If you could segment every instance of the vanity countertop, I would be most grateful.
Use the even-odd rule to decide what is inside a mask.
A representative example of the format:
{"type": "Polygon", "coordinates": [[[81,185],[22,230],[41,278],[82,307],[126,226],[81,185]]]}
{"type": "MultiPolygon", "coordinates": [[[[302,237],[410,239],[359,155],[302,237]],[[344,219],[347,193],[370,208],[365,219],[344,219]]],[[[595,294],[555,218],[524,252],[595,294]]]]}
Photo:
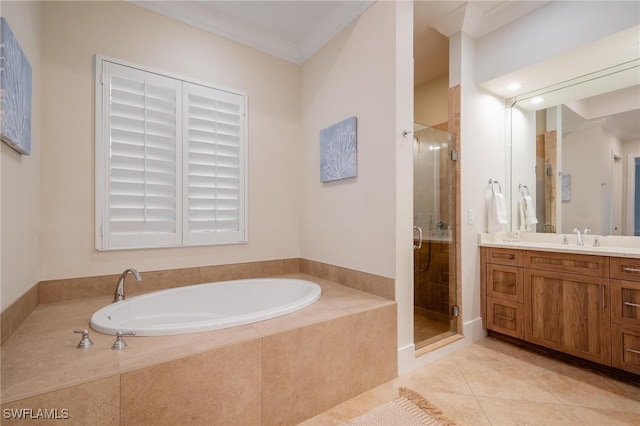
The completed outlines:
{"type": "Polygon", "coordinates": [[[523,233],[498,233],[490,234],[484,233],[479,235],[478,240],[479,246],[486,247],[514,248],[518,249],[580,254],[620,257],[640,258],[640,237],[614,236],[605,236],[583,235],[584,246],[577,245],[577,235],[567,235],[568,244],[563,244],[563,235],[557,234],[523,233]],[[596,236],[600,241],[600,246],[593,246],[596,236]]]}

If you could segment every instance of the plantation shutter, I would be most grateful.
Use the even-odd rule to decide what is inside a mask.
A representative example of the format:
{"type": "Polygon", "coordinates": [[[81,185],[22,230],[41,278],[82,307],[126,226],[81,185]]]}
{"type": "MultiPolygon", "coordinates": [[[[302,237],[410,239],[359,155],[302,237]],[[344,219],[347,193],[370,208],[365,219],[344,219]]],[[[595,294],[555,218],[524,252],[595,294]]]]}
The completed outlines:
{"type": "Polygon", "coordinates": [[[218,89],[113,60],[96,57],[96,249],[102,250],[238,243],[247,242],[246,181],[247,142],[246,133],[246,95],[218,89]]]}
{"type": "Polygon", "coordinates": [[[105,210],[107,243],[109,248],[151,246],[168,246],[181,243],[177,200],[179,196],[178,177],[180,173],[179,146],[176,141],[179,130],[178,113],[180,109],[178,91],[180,82],[170,78],[107,62],[104,85],[108,99],[108,108],[106,118],[108,123],[107,190],[108,203],[105,210]]]}
{"type": "Polygon", "coordinates": [[[185,209],[185,239],[188,244],[227,243],[245,241],[245,166],[244,161],[245,155],[244,96],[194,84],[185,83],[183,95],[186,150],[184,169],[188,170],[185,185],[188,200],[185,209]]]}

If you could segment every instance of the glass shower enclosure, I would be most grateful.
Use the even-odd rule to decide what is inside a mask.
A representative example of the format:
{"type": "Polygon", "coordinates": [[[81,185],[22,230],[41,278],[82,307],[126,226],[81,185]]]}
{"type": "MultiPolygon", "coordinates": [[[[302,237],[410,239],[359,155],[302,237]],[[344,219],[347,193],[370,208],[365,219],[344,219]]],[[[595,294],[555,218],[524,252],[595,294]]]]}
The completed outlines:
{"type": "Polygon", "coordinates": [[[455,247],[455,156],[452,151],[455,142],[454,135],[438,129],[415,123],[414,128],[414,285],[414,343],[417,350],[457,333],[457,317],[459,310],[457,305],[455,247]]]}

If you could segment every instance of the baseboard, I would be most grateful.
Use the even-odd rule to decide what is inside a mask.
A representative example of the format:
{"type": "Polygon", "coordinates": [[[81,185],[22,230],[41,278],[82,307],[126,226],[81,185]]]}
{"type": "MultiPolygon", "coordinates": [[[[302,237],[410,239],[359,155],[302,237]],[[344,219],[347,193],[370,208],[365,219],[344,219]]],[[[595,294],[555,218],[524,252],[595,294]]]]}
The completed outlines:
{"type": "Polygon", "coordinates": [[[6,308],[0,315],[0,344],[4,343],[22,323],[35,309],[39,303],[38,288],[38,282],[13,303],[6,308]]]}
{"type": "Polygon", "coordinates": [[[409,372],[414,369],[413,365],[415,360],[415,346],[413,343],[398,349],[398,374],[399,376],[409,372]]]}
{"type": "MultiPolygon", "coordinates": [[[[452,336],[452,343],[446,345],[432,351],[416,356],[415,344],[410,344],[398,349],[398,374],[401,375],[428,364],[449,354],[465,346],[475,342],[483,338],[487,335],[486,331],[482,326],[482,318],[479,317],[470,321],[463,323],[463,334],[452,336]]],[[[437,341],[434,345],[438,345],[437,341]]]]}

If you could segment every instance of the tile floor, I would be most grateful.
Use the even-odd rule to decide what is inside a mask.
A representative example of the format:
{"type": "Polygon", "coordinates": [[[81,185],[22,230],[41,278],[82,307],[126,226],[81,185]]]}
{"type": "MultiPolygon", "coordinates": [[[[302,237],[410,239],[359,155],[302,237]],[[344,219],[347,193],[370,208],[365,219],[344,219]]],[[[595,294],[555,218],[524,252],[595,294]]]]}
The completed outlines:
{"type": "Polygon", "coordinates": [[[436,405],[449,417],[462,425],[607,425],[640,425],[640,387],[614,380],[595,372],[585,370],[523,349],[491,337],[487,337],[474,344],[469,345],[450,355],[377,387],[302,423],[303,426],[336,425],[347,419],[360,415],[380,404],[395,399],[397,395],[397,388],[402,386],[415,390],[436,405]]]}

